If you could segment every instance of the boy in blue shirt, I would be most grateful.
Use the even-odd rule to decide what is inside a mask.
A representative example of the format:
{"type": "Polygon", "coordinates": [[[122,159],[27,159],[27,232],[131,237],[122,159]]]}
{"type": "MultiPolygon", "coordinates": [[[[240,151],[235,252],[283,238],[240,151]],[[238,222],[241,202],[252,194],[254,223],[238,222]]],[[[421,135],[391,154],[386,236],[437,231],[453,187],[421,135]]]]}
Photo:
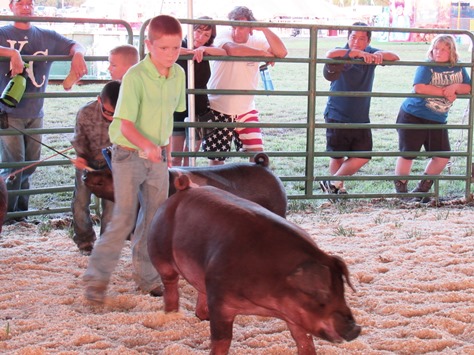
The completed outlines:
{"type": "MultiPolygon", "coordinates": [[[[326,54],[327,58],[340,59],[361,59],[367,64],[325,65],[323,74],[327,80],[331,81],[330,91],[343,91],[352,92],[356,91],[371,92],[374,81],[376,65],[382,64],[384,60],[389,61],[399,60],[398,54],[388,51],[384,51],[370,46],[371,36],[371,31],[349,30],[348,35],[348,41],[345,47],[332,49],[326,54]]],[[[324,114],[326,123],[369,123],[370,97],[358,96],[329,96],[324,114]]],[[[370,129],[352,129],[328,128],[326,132],[327,146],[327,151],[372,151],[372,137],[370,129]]],[[[364,157],[331,157],[329,167],[330,174],[334,176],[349,176],[354,174],[371,159],[364,157]]],[[[319,182],[324,192],[343,194],[347,193],[343,181],[335,180],[319,182]]],[[[364,23],[357,22],[352,26],[368,26],[364,23]]]]}
{"type": "Polygon", "coordinates": [[[135,228],[131,242],[134,280],[142,291],[158,296],[162,294],[160,277],[149,258],[146,237],[149,226],[158,207],[167,198],[169,181],[168,172],[171,162],[171,153],[167,148],[173,128],[173,112],[186,110],[185,75],[183,70],[176,62],[181,48],[182,30],[179,21],[172,16],[160,15],[150,21],[148,29],[148,37],[145,41],[149,54],[137,65],[129,69],[123,78],[113,121],[110,126],[109,133],[112,144],[112,169],[114,178],[115,200],[112,219],[105,232],[94,246],[84,278],[86,286],[85,298],[96,303],[103,303],[111,274],[118,262],[125,240],[135,228]],[[137,219],[137,208],[140,203],[140,209],[137,219]]]}

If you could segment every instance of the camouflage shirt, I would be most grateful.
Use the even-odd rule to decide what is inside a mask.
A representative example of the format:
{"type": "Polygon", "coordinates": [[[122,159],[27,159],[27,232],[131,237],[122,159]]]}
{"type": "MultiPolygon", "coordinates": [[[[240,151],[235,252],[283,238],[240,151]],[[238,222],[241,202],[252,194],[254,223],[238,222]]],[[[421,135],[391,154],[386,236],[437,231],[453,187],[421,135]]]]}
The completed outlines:
{"type": "Polygon", "coordinates": [[[72,142],[71,142],[76,151],[77,156],[86,159],[90,167],[97,169],[104,167],[106,164],[105,159],[102,154],[102,149],[111,145],[109,137],[108,130],[111,122],[104,118],[101,112],[100,103],[96,100],[88,103],[80,108],[76,116],[76,121],[74,135],[72,142]]]}

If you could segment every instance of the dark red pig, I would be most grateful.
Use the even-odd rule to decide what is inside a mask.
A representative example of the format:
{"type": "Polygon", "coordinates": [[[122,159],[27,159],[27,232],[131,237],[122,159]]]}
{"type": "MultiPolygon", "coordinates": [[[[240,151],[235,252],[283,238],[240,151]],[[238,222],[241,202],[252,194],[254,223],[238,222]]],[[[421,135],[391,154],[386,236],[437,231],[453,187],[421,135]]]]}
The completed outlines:
{"type": "MultiPolygon", "coordinates": [[[[235,163],[218,166],[208,167],[193,167],[173,168],[169,169],[170,184],[169,195],[173,195],[176,191],[174,182],[179,175],[187,175],[196,184],[201,186],[208,185],[216,187],[230,192],[241,197],[255,202],[281,216],[285,217],[287,208],[287,196],[283,185],[281,181],[269,168],[269,160],[267,155],[263,153],[259,153],[254,157],[255,163],[235,163]]],[[[113,177],[109,169],[99,171],[87,172],[84,177],[85,184],[97,197],[108,199],[114,201],[113,177]]]]}
{"type": "Polygon", "coordinates": [[[280,318],[286,322],[300,354],[315,354],[313,335],[332,342],[351,341],[360,334],[361,328],[355,321],[344,297],[344,279],[351,287],[348,270],[343,260],[323,252],[303,229],[255,203],[211,186],[193,187],[187,188],[189,179],[185,176],[177,180],[184,190],[173,195],[159,208],[152,223],[148,237],[148,249],[152,262],[160,274],[164,285],[164,307],[166,312],[179,311],[178,279],[181,274],[198,292],[196,315],[202,320],[210,320],[212,354],[227,354],[231,345],[233,322],[237,315],[255,315],[280,318]]]}
{"type": "Polygon", "coordinates": [[[0,233],[2,230],[2,226],[7,210],[8,193],[7,190],[4,179],[0,176],[0,223],[1,221],[0,228],[0,233]]]}

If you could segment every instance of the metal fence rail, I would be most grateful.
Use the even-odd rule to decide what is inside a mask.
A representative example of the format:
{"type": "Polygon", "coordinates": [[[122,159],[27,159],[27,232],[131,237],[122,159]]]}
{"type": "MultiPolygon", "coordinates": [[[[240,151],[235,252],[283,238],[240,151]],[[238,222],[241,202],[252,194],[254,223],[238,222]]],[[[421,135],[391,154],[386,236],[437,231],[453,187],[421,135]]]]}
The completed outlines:
{"type": "MultiPolygon", "coordinates": [[[[472,133],[473,122],[472,113],[473,95],[458,95],[458,99],[469,100],[469,115],[468,124],[425,125],[409,125],[414,129],[444,129],[465,130],[467,137],[466,151],[438,152],[389,152],[385,151],[355,152],[316,152],[314,146],[316,131],[330,127],[349,129],[353,128],[392,129],[401,128],[395,124],[336,124],[318,123],[315,119],[317,97],[338,96],[402,98],[411,97],[431,97],[427,95],[388,92],[332,92],[318,89],[316,79],[317,65],[327,63],[352,63],[351,60],[337,60],[322,58],[318,58],[317,54],[319,29],[340,31],[349,29],[356,30],[362,28],[355,26],[328,26],[276,23],[252,23],[235,21],[232,25],[281,28],[299,28],[309,30],[309,52],[307,58],[274,58],[275,62],[307,64],[308,68],[307,90],[296,91],[280,90],[271,91],[253,90],[203,90],[189,89],[189,93],[200,94],[204,93],[233,94],[268,95],[279,96],[307,96],[307,123],[295,123],[291,124],[271,123],[245,124],[241,123],[225,124],[221,125],[228,127],[259,127],[263,128],[282,127],[305,129],[307,133],[306,146],[305,152],[287,151],[283,153],[279,152],[265,151],[269,156],[277,157],[288,156],[305,158],[305,177],[298,177],[280,176],[283,181],[304,181],[305,185],[304,193],[299,195],[289,195],[289,199],[327,199],[327,195],[314,192],[319,190],[317,180],[330,180],[333,176],[314,173],[314,159],[318,157],[345,156],[349,157],[356,156],[368,157],[409,156],[439,156],[462,157],[466,160],[465,173],[457,175],[426,175],[422,177],[434,180],[434,191],[430,193],[409,194],[413,197],[424,196],[439,198],[439,180],[459,180],[465,182],[465,199],[471,199],[472,133]]],[[[369,27],[373,34],[377,31],[388,32],[410,32],[426,35],[447,34],[467,36],[473,42],[474,37],[471,32],[462,30],[389,28],[379,27],[369,27]]],[[[402,176],[391,175],[375,176],[359,173],[354,176],[338,176],[338,180],[349,181],[353,180],[368,181],[374,180],[385,181],[392,181],[397,179],[418,180],[423,176],[418,175],[402,176]]],[[[391,193],[364,193],[332,196],[328,196],[337,199],[402,197],[407,195],[391,193]]],[[[250,157],[253,153],[213,153],[199,152],[191,153],[177,153],[175,155],[197,157],[220,156],[237,157],[250,157]]],[[[422,61],[400,61],[383,63],[387,66],[403,66],[436,65],[422,61]]],[[[176,126],[195,127],[222,127],[218,124],[194,123],[180,124],[176,126]]],[[[459,64],[466,67],[473,78],[473,53],[470,62],[459,64]]],[[[182,20],[183,23],[205,23],[198,20],[182,20]]],[[[229,58],[223,60],[252,60],[252,58],[229,58]]],[[[218,25],[230,24],[228,21],[212,21],[218,25]]],[[[253,58],[256,61],[265,61],[265,58],[253,58]]]]}
{"type": "MultiPolygon", "coordinates": [[[[318,122],[315,118],[318,97],[345,95],[396,98],[404,98],[410,95],[391,92],[370,92],[338,93],[320,89],[316,77],[318,66],[331,61],[325,58],[318,57],[318,35],[321,30],[335,31],[359,28],[352,26],[325,26],[309,24],[253,22],[232,22],[233,25],[239,25],[276,28],[280,30],[303,29],[309,33],[309,52],[306,57],[274,58],[274,62],[293,63],[307,66],[308,77],[305,90],[213,90],[214,93],[231,94],[271,95],[277,97],[295,97],[306,98],[306,121],[297,123],[263,122],[250,124],[234,123],[219,124],[194,122],[193,116],[190,122],[176,124],[185,127],[240,127],[283,128],[304,130],[306,138],[304,151],[265,151],[271,157],[287,157],[304,159],[304,175],[280,176],[283,182],[295,182],[304,184],[304,191],[300,194],[290,194],[288,199],[299,200],[325,199],[329,196],[314,192],[319,190],[316,181],[331,179],[331,175],[315,174],[315,159],[322,157],[340,156],[341,152],[315,151],[316,133],[328,127],[387,129],[393,130],[399,127],[395,124],[328,124],[318,122]]],[[[460,157],[465,160],[465,173],[456,175],[424,176],[435,181],[433,192],[419,195],[439,197],[439,180],[457,180],[465,182],[465,198],[471,199],[471,179],[473,120],[472,111],[473,93],[459,97],[468,101],[469,111],[467,124],[444,124],[442,128],[465,131],[467,140],[466,149],[456,151],[435,153],[417,152],[413,154],[394,151],[342,152],[345,156],[393,157],[414,155],[421,156],[443,156],[460,157]]],[[[131,26],[124,21],[118,20],[67,18],[27,18],[31,21],[45,22],[110,24],[123,26],[127,32],[128,43],[133,44],[134,35],[131,26]]],[[[435,34],[442,33],[467,36],[473,42],[474,37],[469,31],[453,30],[370,27],[371,32],[407,32],[435,34]]],[[[388,181],[397,179],[418,180],[421,176],[367,175],[360,173],[354,176],[337,177],[345,181],[388,181]]],[[[9,194],[27,194],[32,195],[41,194],[70,193],[73,189],[73,175],[71,182],[62,186],[51,186],[23,191],[10,191],[9,194]]],[[[27,215],[43,215],[69,212],[71,208],[50,206],[50,208],[39,210],[32,210],[22,213],[9,213],[7,217],[17,217],[27,215]]],[[[45,98],[95,97],[99,92],[48,92],[41,96],[45,98]]],[[[380,198],[400,196],[394,193],[364,193],[333,196],[336,198],[380,198]]],[[[62,127],[37,130],[25,130],[28,134],[39,133],[45,135],[63,133],[69,134],[73,132],[73,127],[62,127]]],[[[200,157],[219,156],[223,153],[199,152],[172,153],[176,156],[200,157]]],[[[71,164],[66,158],[40,162],[38,166],[58,166],[71,164]]],[[[142,59],[145,53],[144,41],[146,22],[142,27],[137,40],[142,59]]],[[[23,60],[40,60],[69,61],[71,57],[53,56],[37,58],[30,55],[23,60]]],[[[421,61],[399,61],[391,63],[383,63],[389,66],[419,66],[421,61]]],[[[265,61],[269,58],[245,57],[223,57],[218,60],[228,60],[265,61]]],[[[252,153],[238,152],[229,152],[224,156],[244,158],[252,156],[252,153]]],[[[0,164],[0,168],[12,167],[19,168],[26,166],[32,162],[0,164]]],[[[209,20],[179,19],[184,24],[209,23],[209,20]]],[[[85,56],[86,61],[91,62],[108,60],[103,56],[85,56]]],[[[188,93],[193,94],[209,93],[211,90],[188,89],[188,93]]],[[[439,125],[414,125],[414,129],[439,128],[439,125]]],[[[461,64],[468,67],[472,78],[474,58],[471,54],[471,62],[461,64]]],[[[10,16],[0,16],[0,21],[12,21],[17,18],[10,16]]],[[[13,131],[0,130],[0,135],[19,134],[13,131]]],[[[230,21],[211,21],[217,25],[228,25],[230,21]]],[[[38,96],[26,93],[25,98],[38,96]]],[[[351,61],[340,60],[339,63],[348,63],[351,61]]]]}

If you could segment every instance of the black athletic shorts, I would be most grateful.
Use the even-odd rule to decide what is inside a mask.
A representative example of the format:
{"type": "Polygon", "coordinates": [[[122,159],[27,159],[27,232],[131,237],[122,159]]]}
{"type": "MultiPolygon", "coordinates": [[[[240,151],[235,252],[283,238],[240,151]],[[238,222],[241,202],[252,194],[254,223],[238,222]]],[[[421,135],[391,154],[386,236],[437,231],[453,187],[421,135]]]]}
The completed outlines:
{"type": "MultiPolygon", "coordinates": [[[[427,152],[432,151],[451,151],[448,133],[448,129],[397,129],[399,137],[399,149],[401,152],[410,151],[420,151],[423,146],[427,152]]],[[[397,124],[441,124],[434,121],[424,119],[410,114],[400,109],[397,119],[397,124]]],[[[410,157],[406,156],[405,159],[415,159],[417,156],[410,157]]]]}
{"type": "MultiPolygon", "coordinates": [[[[326,151],[372,151],[373,146],[371,129],[355,129],[333,128],[326,128],[326,151]]],[[[325,118],[326,123],[342,123],[340,122],[329,118],[325,118]]],[[[364,159],[371,159],[371,157],[360,157],[364,159]]],[[[339,157],[333,157],[337,159],[339,157]]]]}

